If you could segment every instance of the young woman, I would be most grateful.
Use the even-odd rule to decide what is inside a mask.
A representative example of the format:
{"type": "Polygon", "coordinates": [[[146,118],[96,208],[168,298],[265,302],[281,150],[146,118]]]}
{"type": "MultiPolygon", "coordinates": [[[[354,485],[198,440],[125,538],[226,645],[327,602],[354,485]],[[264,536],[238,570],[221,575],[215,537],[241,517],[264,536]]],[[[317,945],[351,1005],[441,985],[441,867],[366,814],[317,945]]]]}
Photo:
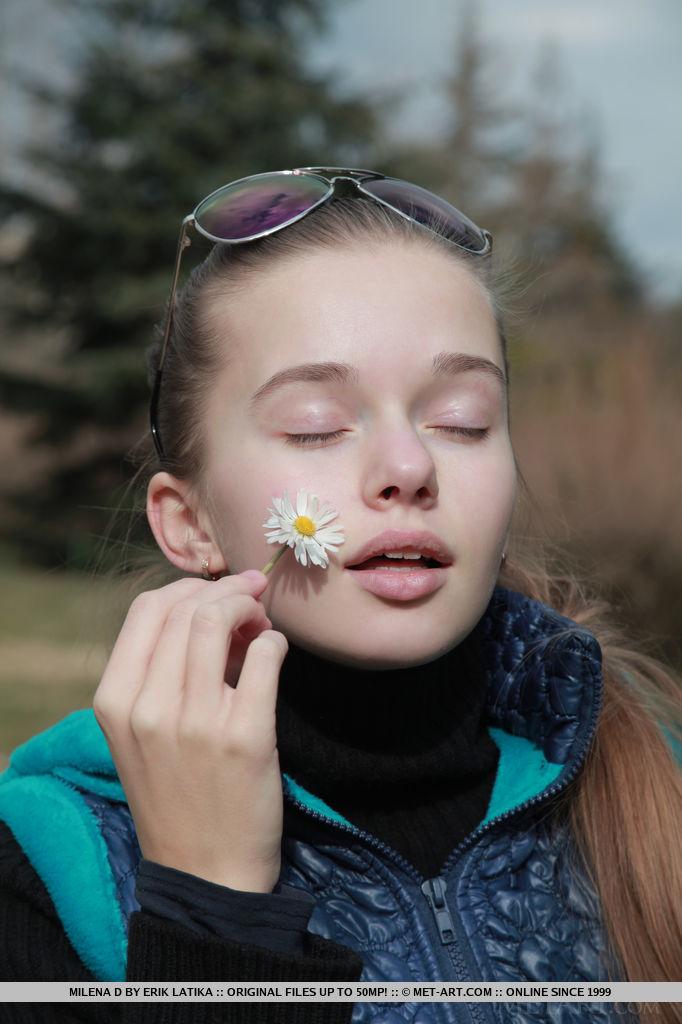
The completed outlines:
{"type": "MultiPolygon", "coordinates": [[[[183,222],[165,328],[149,352],[154,451],[140,468],[149,525],[174,579],[140,592],[129,608],[92,703],[17,749],[0,781],[0,977],[13,980],[461,980],[536,981],[679,980],[682,966],[681,780],[679,766],[680,686],[670,669],[626,643],[600,602],[587,599],[573,577],[548,575],[541,558],[509,554],[521,479],[510,438],[508,361],[489,235],[444,201],[419,187],[369,171],[310,168],[251,176],[216,191],[183,222]],[[326,565],[302,564],[291,550],[265,575],[270,554],[262,520],[273,500],[305,489],[336,508],[345,539],[326,565]],[[174,298],[181,257],[192,225],[217,244],[174,298]]],[[[5,1020],[229,1021],[645,1021],[613,1003],[104,1004],[6,1007],[5,1020]]],[[[656,1021],[673,1024],[673,1004],[656,1004],[656,1021]]]]}

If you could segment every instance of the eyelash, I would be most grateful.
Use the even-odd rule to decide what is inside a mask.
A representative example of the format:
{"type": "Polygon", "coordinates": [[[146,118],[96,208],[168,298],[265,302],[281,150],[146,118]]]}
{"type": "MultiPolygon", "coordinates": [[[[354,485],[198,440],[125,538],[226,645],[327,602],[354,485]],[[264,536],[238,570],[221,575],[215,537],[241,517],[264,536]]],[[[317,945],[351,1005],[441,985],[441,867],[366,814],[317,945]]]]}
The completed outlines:
{"type": "MultiPolygon", "coordinates": [[[[323,433],[301,434],[289,434],[285,435],[286,443],[292,445],[302,447],[313,444],[319,441],[330,439],[336,439],[344,433],[343,429],[331,432],[323,433]]],[[[482,440],[486,438],[490,432],[490,428],[470,428],[454,426],[442,426],[435,429],[455,434],[474,438],[482,440]]]]}

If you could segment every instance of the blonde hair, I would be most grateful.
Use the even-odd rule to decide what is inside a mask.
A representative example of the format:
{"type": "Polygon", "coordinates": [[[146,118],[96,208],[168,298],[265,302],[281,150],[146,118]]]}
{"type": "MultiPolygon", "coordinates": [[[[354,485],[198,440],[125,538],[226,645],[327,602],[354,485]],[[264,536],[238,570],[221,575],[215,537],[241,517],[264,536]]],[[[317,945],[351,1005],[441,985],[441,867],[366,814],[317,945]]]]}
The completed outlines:
{"type": "MultiPolygon", "coordinates": [[[[584,769],[568,788],[562,802],[586,870],[599,897],[604,925],[624,972],[623,981],[678,981],[682,965],[682,868],[681,845],[682,775],[661,728],[678,743],[682,736],[682,681],[671,669],[622,632],[607,601],[591,592],[574,567],[551,569],[559,557],[549,542],[535,541],[532,550],[522,550],[512,528],[507,559],[500,572],[499,584],[546,604],[590,630],[601,644],[605,701],[584,769]]],[[[158,423],[166,459],[160,467],[150,437],[143,439],[132,461],[139,466],[125,493],[138,487],[142,500],[132,511],[134,521],[144,509],[148,479],[161,468],[174,472],[211,509],[210,482],[204,476],[204,411],[215,374],[229,358],[229,340],[219,336],[212,318],[218,297],[240,293],[252,276],[277,263],[324,247],[336,249],[360,243],[367,248],[389,240],[438,248],[469,270],[484,289],[497,324],[507,380],[509,375],[503,320],[512,275],[497,272],[494,261],[476,258],[376,204],[354,197],[335,200],[281,232],[240,246],[216,245],[179,292],[159,400],[158,423]]],[[[124,575],[129,585],[122,598],[125,609],[136,592],[166,583],[182,575],[153,548],[143,545],[131,571],[119,556],[115,573],[124,575]]],[[[160,351],[161,325],[148,351],[148,381],[151,389],[160,351]]],[[[674,1004],[658,1004],[656,1016],[658,1022],[675,1024],[674,1004]]],[[[530,492],[517,465],[522,494],[532,503],[530,492]]],[[[130,524],[122,548],[132,550],[130,524]]],[[[644,1006],[640,1020],[653,1019],[644,1006]]]]}

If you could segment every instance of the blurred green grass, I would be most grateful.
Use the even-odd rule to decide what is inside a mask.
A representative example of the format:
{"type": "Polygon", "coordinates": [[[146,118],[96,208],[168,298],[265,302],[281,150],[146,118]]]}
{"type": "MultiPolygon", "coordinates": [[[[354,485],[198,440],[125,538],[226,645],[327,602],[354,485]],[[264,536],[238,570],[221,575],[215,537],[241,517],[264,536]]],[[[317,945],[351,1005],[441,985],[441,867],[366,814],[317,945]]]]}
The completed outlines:
{"type": "Polygon", "coordinates": [[[48,571],[22,566],[0,565],[0,590],[4,612],[0,620],[0,768],[5,766],[10,751],[31,736],[47,728],[75,709],[89,706],[106,661],[105,647],[100,635],[100,616],[105,615],[111,597],[104,582],[81,574],[52,570],[48,571]]]}
{"type": "Polygon", "coordinates": [[[0,728],[0,770],[6,766],[10,752],[31,736],[49,727],[73,710],[90,706],[96,683],[75,680],[58,688],[47,687],[44,680],[27,680],[23,677],[3,677],[0,682],[0,704],[2,708],[2,722],[0,728]]]}
{"type": "Polygon", "coordinates": [[[3,595],[3,615],[0,619],[0,642],[10,637],[14,639],[39,636],[43,640],[56,643],[69,643],[81,632],[82,626],[81,616],[83,607],[93,590],[101,593],[102,583],[81,575],[55,570],[41,570],[23,566],[0,566],[0,590],[3,595]]]}

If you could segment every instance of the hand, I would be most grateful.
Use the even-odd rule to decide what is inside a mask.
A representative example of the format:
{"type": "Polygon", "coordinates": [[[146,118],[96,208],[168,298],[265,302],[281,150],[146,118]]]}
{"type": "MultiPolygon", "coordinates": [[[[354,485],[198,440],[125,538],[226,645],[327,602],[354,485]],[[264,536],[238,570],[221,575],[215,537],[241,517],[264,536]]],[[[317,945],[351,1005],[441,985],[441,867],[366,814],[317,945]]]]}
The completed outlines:
{"type": "Polygon", "coordinates": [[[131,605],[93,699],[93,711],[107,741],[132,814],[143,857],[242,891],[271,892],[278,880],[281,866],[283,799],[276,734],[275,709],[280,670],[289,646],[284,635],[274,629],[259,598],[269,579],[262,573],[255,577],[242,573],[211,582],[189,577],[137,596],[131,605]]]}

